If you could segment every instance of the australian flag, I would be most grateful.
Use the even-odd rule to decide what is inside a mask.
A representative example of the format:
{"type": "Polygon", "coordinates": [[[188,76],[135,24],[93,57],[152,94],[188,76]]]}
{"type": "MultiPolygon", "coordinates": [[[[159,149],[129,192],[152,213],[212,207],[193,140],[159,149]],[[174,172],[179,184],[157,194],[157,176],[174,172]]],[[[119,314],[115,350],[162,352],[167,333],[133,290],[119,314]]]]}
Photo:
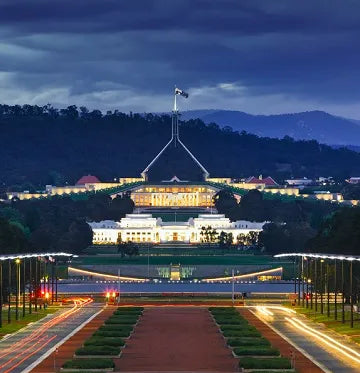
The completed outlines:
{"type": "Polygon", "coordinates": [[[182,90],[178,88],[175,88],[175,93],[176,95],[180,95],[186,98],[188,98],[189,94],[182,90]]]}

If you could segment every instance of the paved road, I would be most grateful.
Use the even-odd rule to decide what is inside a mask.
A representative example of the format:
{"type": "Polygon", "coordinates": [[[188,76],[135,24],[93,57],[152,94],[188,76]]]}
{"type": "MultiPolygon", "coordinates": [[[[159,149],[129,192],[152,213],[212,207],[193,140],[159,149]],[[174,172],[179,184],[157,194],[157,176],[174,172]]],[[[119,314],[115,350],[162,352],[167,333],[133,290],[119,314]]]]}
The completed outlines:
{"type": "Polygon", "coordinates": [[[10,372],[14,373],[26,371],[29,366],[62,340],[72,332],[80,325],[101,310],[103,305],[92,303],[84,306],[67,307],[32,324],[7,338],[6,337],[0,341],[0,373],[6,373],[10,372]]]}
{"type": "Polygon", "coordinates": [[[355,350],[360,353],[360,349],[355,343],[347,342],[345,338],[321,325],[313,322],[298,314],[290,315],[278,310],[266,308],[272,312],[274,316],[267,316],[257,311],[253,311],[259,318],[288,339],[292,343],[299,347],[307,354],[311,356],[314,362],[319,362],[325,368],[324,371],[338,373],[355,373],[360,371],[360,364],[344,356],[338,351],[308,333],[305,328],[297,328],[288,322],[286,318],[291,319],[296,319],[300,321],[305,325],[327,335],[333,339],[355,350]]]}

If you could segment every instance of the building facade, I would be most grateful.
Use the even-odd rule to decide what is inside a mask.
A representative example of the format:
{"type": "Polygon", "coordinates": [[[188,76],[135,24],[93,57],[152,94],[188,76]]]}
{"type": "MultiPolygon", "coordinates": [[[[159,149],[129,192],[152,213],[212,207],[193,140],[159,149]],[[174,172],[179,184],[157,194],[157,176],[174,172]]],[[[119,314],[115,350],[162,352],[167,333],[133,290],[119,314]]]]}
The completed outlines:
{"type": "Polygon", "coordinates": [[[177,183],[169,184],[153,185],[142,185],[134,188],[131,192],[131,198],[137,207],[209,207],[213,206],[213,198],[219,189],[208,185],[186,184],[177,183]]]}
{"type": "Polygon", "coordinates": [[[130,241],[141,243],[161,243],[174,242],[197,243],[202,242],[202,227],[210,227],[216,230],[217,234],[221,232],[232,233],[233,237],[233,242],[236,243],[238,234],[247,234],[251,231],[260,232],[266,222],[259,223],[244,221],[238,221],[232,222],[222,214],[201,214],[195,218],[191,218],[185,222],[163,222],[161,218],[156,218],[149,214],[128,214],[118,222],[107,220],[99,222],[91,222],[89,224],[93,232],[93,244],[114,244],[120,240],[124,242],[130,241]]]}

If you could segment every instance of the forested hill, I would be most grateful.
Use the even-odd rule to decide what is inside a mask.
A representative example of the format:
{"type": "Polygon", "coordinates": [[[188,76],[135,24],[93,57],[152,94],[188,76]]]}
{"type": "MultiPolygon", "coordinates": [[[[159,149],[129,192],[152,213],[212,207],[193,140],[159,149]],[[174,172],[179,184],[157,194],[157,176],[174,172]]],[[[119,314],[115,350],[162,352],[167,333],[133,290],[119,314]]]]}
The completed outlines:
{"type": "MultiPolygon", "coordinates": [[[[0,105],[0,181],[2,186],[18,185],[30,189],[30,183],[37,187],[49,184],[73,183],[81,176],[88,173],[94,174],[104,181],[121,176],[138,176],[143,169],[169,139],[171,130],[171,118],[167,116],[142,115],[136,114],[127,115],[116,111],[103,114],[97,110],[90,112],[85,108],[78,109],[74,106],[60,110],[55,109],[48,105],[44,107],[25,105],[24,107],[0,105]]],[[[290,138],[278,139],[262,138],[245,133],[234,132],[228,126],[221,130],[216,124],[205,124],[199,120],[189,120],[181,124],[180,133],[183,141],[211,173],[211,177],[222,176],[242,177],[261,174],[270,175],[278,179],[305,176],[310,177],[331,175],[338,178],[360,175],[360,154],[344,149],[333,149],[328,146],[320,145],[315,141],[295,141],[290,138]]]]}

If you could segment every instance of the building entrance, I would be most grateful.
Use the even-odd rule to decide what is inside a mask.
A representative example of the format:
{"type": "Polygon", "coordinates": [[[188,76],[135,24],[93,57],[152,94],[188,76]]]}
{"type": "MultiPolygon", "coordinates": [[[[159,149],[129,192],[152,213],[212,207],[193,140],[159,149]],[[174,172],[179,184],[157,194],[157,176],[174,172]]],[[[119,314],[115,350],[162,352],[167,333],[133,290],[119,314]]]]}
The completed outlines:
{"type": "Polygon", "coordinates": [[[178,233],[177,232],[173,232],[173,241],[178,241],[178,233]]]}

